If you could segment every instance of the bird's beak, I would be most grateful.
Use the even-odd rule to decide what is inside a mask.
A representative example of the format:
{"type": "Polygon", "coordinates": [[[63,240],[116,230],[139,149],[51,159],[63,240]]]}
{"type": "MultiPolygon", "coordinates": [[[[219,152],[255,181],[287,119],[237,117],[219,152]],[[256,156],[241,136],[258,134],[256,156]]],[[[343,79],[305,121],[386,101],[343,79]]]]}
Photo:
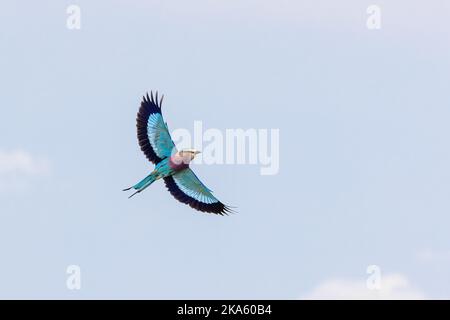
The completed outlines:
{"type": "Polygon", "coordinates": [[[202,151],[197,151],[196,149],[195,154],[200,154],[201,152],[202,151]]]}

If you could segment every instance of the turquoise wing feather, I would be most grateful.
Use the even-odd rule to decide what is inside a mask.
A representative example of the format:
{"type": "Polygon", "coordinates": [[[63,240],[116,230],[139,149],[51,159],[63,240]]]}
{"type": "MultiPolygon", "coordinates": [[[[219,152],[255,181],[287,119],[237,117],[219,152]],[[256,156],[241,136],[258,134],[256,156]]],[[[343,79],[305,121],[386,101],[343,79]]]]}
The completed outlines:
{"type": "Polygon", "coordinates": [[[137,117],[137,134],[140,147],[148,159],[155,164],[159,162],[163,159],[170,156],[177,151],[174,143],[171,138],[167,125],[164,120],[161,111],[162,98],[158,101],[158,92],[154,97],[152,91],[149,97],[148,93],[144,96],[137,117]]]}
{"type": "Polygon", "coordinates": [[[233,212],[230,208],[222,203],[213,195],[211,190],[206,187],[199,179],[189,167],[172,175],[164,178],[166,186],[171,194],[178,200],[183,203],[187,204],[200,211],[214,213],[222,215],[233,212]]]}

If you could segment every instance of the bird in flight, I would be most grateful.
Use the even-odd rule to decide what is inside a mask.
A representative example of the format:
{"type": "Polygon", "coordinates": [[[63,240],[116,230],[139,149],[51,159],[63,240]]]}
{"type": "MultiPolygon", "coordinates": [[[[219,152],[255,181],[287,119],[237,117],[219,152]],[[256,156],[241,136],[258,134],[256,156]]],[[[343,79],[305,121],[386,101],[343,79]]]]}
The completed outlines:
{"type": "Polygon", "coordinates": [[[200,151],[192,149],[177,150],[174,143],[171,138],[167,124],[164,120],[161,111],[161,106],[164,95],[159,100],[157,91],[155,95],[151,92],[149,97],[148,93],[144,96],[139,110],[137,116],[137,135],[139,144],[141,149],[149,161],[155,164],[154,170],[146,177],[136,184],[122,191],[126,191],[132,189],[136,190],[129,198],[141,192],[157,180],[163,179],[167,188],[172,195],[179,201],[186,204],[199,211],[223,215],[233,212],[231,208],[218,200],[212,193],[199,179],[190,168],[189,164],[200,151]]]}

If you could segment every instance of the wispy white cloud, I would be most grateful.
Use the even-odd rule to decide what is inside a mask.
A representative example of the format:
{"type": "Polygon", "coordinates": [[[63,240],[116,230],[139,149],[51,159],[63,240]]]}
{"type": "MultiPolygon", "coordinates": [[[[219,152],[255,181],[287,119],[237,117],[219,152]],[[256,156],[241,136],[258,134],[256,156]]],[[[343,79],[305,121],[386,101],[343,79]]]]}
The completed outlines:
{"type": "Polygon", "coordinates": [[[33,175],[40,175],[49,173],[49,163],[45,158],[32,156],[31,154],[21,149],[9,151],[4,151],[0,150],[0,175],[14,174],[33,175]]]}
{"type": "Polygon", "coordinates": [[[22,189],[27,185],[29,180],[34,177],[48,175],[50,172],[50,166],[49,162],[45,157],[35,156],[24,150],[20,149],[10,150],[11,151],[0,150],[0,191],[14,189],[13,190],[22,189]]]}
{"type": "Polygon", "coordinates": [[[366,284],[366,280],[348,279],[331,279],[320,284],[309,293],[302,297],[302,299],[324,299],[328,300],[343,299],[373,300],[378,299],[394,300],[409,299],[425,299],[425,296],[423,292],[413,286],[407,278],[407,277],[401,274],[386,274],[381,279],[381,285],[379,289],[369,289],[366,284]]]}

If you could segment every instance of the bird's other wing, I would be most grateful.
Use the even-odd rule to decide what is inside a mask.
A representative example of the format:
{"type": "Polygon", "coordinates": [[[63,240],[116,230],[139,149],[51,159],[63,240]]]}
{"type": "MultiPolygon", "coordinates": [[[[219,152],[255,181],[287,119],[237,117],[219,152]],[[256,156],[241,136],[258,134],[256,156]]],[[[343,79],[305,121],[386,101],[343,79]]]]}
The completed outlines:
{"type": "Polygon", "coordinates": [[[163,95],[159,101],[157,91],[154,98],[152,91],[150,95],[146,94],[143,98],[140,108],[137,115],[137,135],[140,147],[148,159],[155,164],[159,162],[164,158],[171,156],[172,152],[176,151],[175,146],[172,140],[166,124],[164,121],[161,111],[161,104],[163,99],[163,95]]]}
{"type": "Polygon", "coordinates": [[[187,168],[172,175],[164,178],[166,186],[171,194],[179,201],[189,205],[193,208],[200,211],[222,215],[232,213],[232,210],[227,206],[220,202],[202,182],[198,178],[190,168],[187,168]]]}

